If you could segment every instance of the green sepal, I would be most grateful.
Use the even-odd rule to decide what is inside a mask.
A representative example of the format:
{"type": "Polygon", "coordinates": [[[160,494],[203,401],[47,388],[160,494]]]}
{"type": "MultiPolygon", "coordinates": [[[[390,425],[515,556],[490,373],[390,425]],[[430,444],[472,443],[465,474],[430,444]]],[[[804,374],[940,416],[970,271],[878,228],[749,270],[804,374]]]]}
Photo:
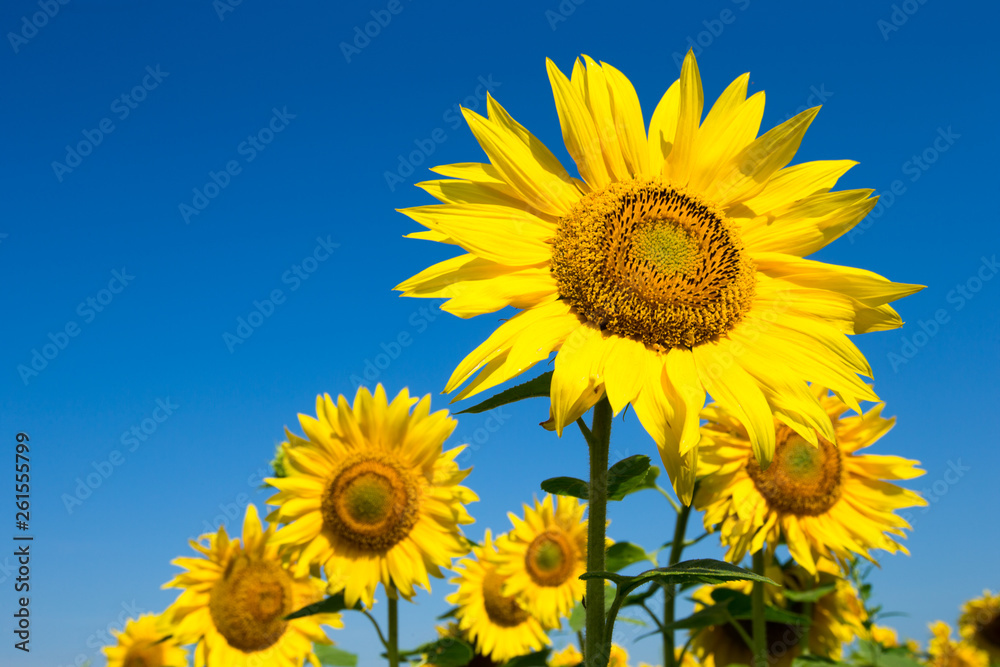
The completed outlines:
{"type": "Polygon", "coordinates": [[[553,371],[547,371],[538,377],[503,391],[491,397],[472,407],[465,409],[453,414],[480,413],[505,405],[529,398],[546,397],[550,396],[550,388],[553,371]]]}

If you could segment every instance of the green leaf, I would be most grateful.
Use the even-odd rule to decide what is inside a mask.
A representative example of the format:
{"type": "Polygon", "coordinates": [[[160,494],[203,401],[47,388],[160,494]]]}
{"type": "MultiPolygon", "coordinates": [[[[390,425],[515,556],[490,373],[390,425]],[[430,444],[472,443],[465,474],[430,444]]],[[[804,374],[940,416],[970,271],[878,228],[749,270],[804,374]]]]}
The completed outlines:
{"type": "Polygon", "coordinates": [[[582,604],[578,602],[571,611],[569,618],[569,626],[572,631],[579,632],[583,630],[585,626],[586,612],[582,604]]]}
{"type": "Polygon", "coordinates": [[[795,658],[792,663],[792,667],[828,667],[833,666],[844,667],[848,667],[848,663],[840,662],[825,657],[814,655],[806,655],[795,658]]]}
{"type": "Polygon", "coordinates": [[[650,465],[650,457],[643,455],[634,455],[616,463],[608,471],[607,491],[609,500],[621,500],[630,493],[646,488],[644,485],[650,465]]]}
{"type": "Polygon", "coordinates": [[[313,650],[322,665],[329,667],[356,667],[358,660],[357,656],[334,646],[322,645],[315,645],[313,650]]]}
{"type": "Polygon", "coordinates": [[[406,656],[420,654],[426,656],[427,661],[438,667],[464,667],[473,659],[475,654],[473,648],[467,643],[459,639],[450,637],[444,637],[436,641],[422,645],[411,651],[401,652],[401,656],[406,656]]]}
{"type": "Polygon", "coordinates": [[[499,393],[474,406],[453,414],[479,413],[528,398],[545,397],[550,396],[550,385],[553,372],[547,371],[538,377],[499,393]]]}
{"type": "Polygon", "coordinates": [[[603,578],[611,581],[619,586],[623,595],[627,594],[636,587],[652,582],[675,585],[689,583],[716,584],[739,580],[758,581],[778,585],[772,580],[747,569],[726,562],[710,559],[695,559],[682,562],[670,567],[652,569],[635,576],[629,577],[605,571],[597,572],[588,572],[580,576],[581,579],[603,578]]]}
{"type": "MultiPolygon", "coordinates": [[[[286,616],[283,620],[293,620],[299,618],[321,613],[331,613],[343,611],[349,609],[346,605],[343,592],[341,592],[318,602],[308,605],[286,616]]],[[[359,600],[350,610],[363,610],[364,608],[359,600]]]]}
{"type": "Polygon", "coordinates": [[[893,647],[895,648],[885,649],[879,659],[879,667],[922,667],[922,663],[918,662],[909,650],[901,647],[893,647]]]}
{"type": "Polygon", "coordinates": [[[576,478],[568,477],[555,477],[544,480],[541,484],[542,490],[553,495],[571,496],[585,500],[589,499],[589,486],[587,482],[576,478]]]}
{"type": "Polygon", "coordinates": [[[634,563],[652,559],[640,546],[627,542],[617,542],[608,548],[606,554],[606,568],[610,571],[617,572],[634,563]]]}
{"type": "Polygon", "coordinates": [[[799,602],[815,602],[836,589],[836,584],[831,584],[804,591],[795,591],[787,589],[784,590],[784,596],[789,600],[799,602]]]}
{"type": "Polygon", "coordinates": [[[543,649],[545,650],[517,657],[504,664],[503,667],[545,667],[548,663],[548,658],[552,649],[543,649]]]}
{"type": "Polygon", "coordinates": [[[437,617],[437,620],[442,620],[456,617],[457,613],[461,608],[457,606],[450,609],[445,613],[437,617]]]}

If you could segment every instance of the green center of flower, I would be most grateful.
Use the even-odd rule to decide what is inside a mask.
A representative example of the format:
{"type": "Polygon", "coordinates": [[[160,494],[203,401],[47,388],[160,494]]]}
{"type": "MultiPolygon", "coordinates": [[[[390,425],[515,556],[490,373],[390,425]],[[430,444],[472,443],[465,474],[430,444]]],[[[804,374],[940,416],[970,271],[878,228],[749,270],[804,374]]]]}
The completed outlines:
{"type": "Polygon", "coordinates": [[[570,303],[579,316],[608,332],[640,341],[654,349],[689,348],[724,335],[737,325],[752,304],[755,287],[755,267],[742,248],[737,229],[720,210],[692,194],[659,181],[621,181],[583,197],[559,223],[553,245],[551,268],[561,297],[570,303]]]}
{"type": "Polygon", "coordinates": [[[776,431],[776,446],[774,459],[770,467],[762,472],[753,454],[748,458],[747,471],[759,491],[773,509],[801,516],[814,516],[826,512],[839,500],[841,493],[842,471],[842,458],[837,446],[819,436],[819,446],[811,445],[788,427],[781,424],[776,431]]]}
{"type": "Polygon", "coordinates": [[[558,586],[566,582],[571,576],[575,566],[575,551],[569,539],[561,531],[549,530],[535,537],[528,547],[525,560],[526,569],[529,575],[539,586],[558,586]]]}
{"type": "Polygon", "coordinates": [[[506,577],[497,574],[494,568],[486,574],[483,580],[483,596],[485,611],[493,623],[502,627],[516,627],[528,619],[529,615],[517,602],[514,597],[502,595],[502,585],[506,577]]]}
{"type": "Polygon", "coordinates": [[[209,604],[210,615],[218,631],[232,647],[245,652],[261,651],[277,643],[285,632],[288,623],[282,618],[293,610],[292,579],[277,562],[252,560],[244,554],[230,561],[223,576],[217,581],[211,590],[209,604]]]}
{"type": "Polygon", "coordinates": [[[358,548],[371,552],[385,552],[408,535],[419,518],[419,484],[415,475],[387,456],[367,455],[348,460],[328,485],[321,504],[324,528],[334,535],[358,548]]]}

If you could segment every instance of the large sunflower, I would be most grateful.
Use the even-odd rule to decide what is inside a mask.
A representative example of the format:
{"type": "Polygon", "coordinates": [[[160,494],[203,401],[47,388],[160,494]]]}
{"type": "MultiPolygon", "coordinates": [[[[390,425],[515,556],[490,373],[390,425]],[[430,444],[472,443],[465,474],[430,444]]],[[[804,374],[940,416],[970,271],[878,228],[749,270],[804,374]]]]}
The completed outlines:
{"type": "MultiPolygon", "coordinates": [[[[765,590],[767,604],[797,614],[805,613],[805,605],[785,598],[783,590],[802,591],[833,586],[832,590],[812,604],[808,636],[809,650],[812,654],[838,660],[842,657],[842,648],[864,632],[865,612],[856,591],[850,583],[836,574],[837,566],[829,560],[820,561],[820,572],[814,576],[792,562],[783,567],[769,559],[765,574],[778,583],[779,587],[767,586],[765,590]]],[[[732,664],[747,665],[752,664],[752,652],[738,631],[728,624],[699,629],[690,646],[706,662],[721,667],[732,664]]],[[[776,667],[788,667],[802,651],[803,636],[807,631],[806,627],[769,621],[765,624],[769,665],[776,667]]],[[[696,609],[713,604],[712,591],[716,588],[729,588],[749,595],[753,585],[748,582],[732,582],[716,586],[705,586],[695,592],[696,609]]],[[[751,622],[737,621],[748,635],[751,631],[751,622]]]]}
{"type": "Polygon", "coordinates": [[[871,559],[869,549],[909,552],[896,541],[910,525],[893,511],[906,507],[927,504],[918,494],[891,483],[924,474],[915,461],[887,455],[857,454],[860,450],[873,444],[893,426],[895,420],[881,417],[882,403],[862,415],[844,416],[848,405],[819,386],[811,389],[833,424],[834,439],[820,435],[815,446],[786,425],[776,424],[777,438],[775,458],[768,470],[762,470],[755,458],[745,429],[732,414],[714,405],[704,408],[699,476],[703,476],[694,504],[703,511],[706,529],[719,525],[722,542],[730,548],[726,558],[738,563],[747,552],[757,552],[765,541],[771,550],[784,538],[794,559],[810,571],[816,572],[816,559],[824,555],[845,560],[853,553],[871,559]]]}
{"type": "Polygon", "coordinates": [[[314,562],[324,565],[332,594],[343,590],[349,607],[359,600],[371,608],[375,590],[380,581],[390,592],[394,586],[405,599],[415,595],[415,584],[430,590],[429,575],[443,577],[440,568],[449,566],[452,558],[467,554],[470,548],[459,527],[473,522],[464,505],[479,499],[471,490],[459,485],[470,471],[460,469],[454,460],[464,446],[442,452],[442,444],[457,426],[446,410],[430,413],[430,396],[412,399],[405,388],[389,404],[384,388],[378,384],[373,395],[365,388],[359,388],[352,407],[342,394],[335,404],[329,395],[317,397],[317,418],[299,415],[306,440],[289,433],[284,462],[286,477],[265,480],[279,490],[268,502],[278,506],[269,519],[288,524],[278,531],[275,542],[287,546],[298,561],[297,573],[306,573],[314,562]]]}
{"type": "Polygon", "coordinates": [[[808,109],[757,138],[765,101],[762,91],[746,99],[749,74],[741,75],[724,91],[702,122],[703,92],[695,57],[689,52],[677,80],[656,107],[647,132],[637,95],[626,77],[611,65],[576,61],[570,80],[547,61],[563,138],[583,180],[572,177],[545,146],[489,96],[487,119],[463,108],[463,114],[490,162],[454,164],[432,169],[447,178],[418,184],[444,204],[401,211],[429,229],[409,236],[458,246],[467,253],[437,264],[395,287],[406,296],[448,298],[441,308],[463,318],[496,311],[510,305],[520,310],[459,364],[445,387],[450,392],[472,379],[456,398],[469,397],[515,377],[557,350],[550,392],[553,426],[560,433],[606,394],[616,414],[630,402],[656,442],[677,492],[689,504],[696,469],[699,413],[707,392],[746,424],[758,459],[765,465],[772,457],[775,439],[772,414],[810,438],[813,428],[832,440],[831,424],[807,390],[806,381],[824,382],[851,404],[877,398],[857,374],[872,375],[865,358],[845,335],[894,328],[902,323],[888,303],[918,290],[919,286],[893,283],[871,272],[803,259],[854,227],[876,203],[871,190],[829,191],[854,162],[847,160],[817,161],[787,167],[819,108],[808,109]]]}
{"type": "Polygon", "coordinates": [[[582,599],[585,589],[585,582],[579,578],[586,570],[587,536],[587,522],[583,516],[587,505],[569,496],[557,496],[555,501],[548,493],[541,502],[535,500],[534,508],[524,504],[524,520],[508,512],[513,529],[498,539],[497,572],[506,577],[502,590],[504,594],[514,597],[547,628],[559,627],[561,618],[568,615],[576,603],[582,599]]]}
{"type": "Polygon", "coordinates": [[[458,591],[448,597],[447,601],[459,607],[456,616],[460,630],[474,642],[477,652],[491,658],[494,662],[502,664],[516,657],[539,650],[551,642],[538,620],[530,614],[513,597],[502,594],[502,588],[505,578],[497,572],[496,549],[490,531],[486,530],[483,546],[473,548],[473,557],[461,559],[454,569],[458,576],[450,581],[458,586],[458,591]]]}
{"type": "Polygon", "coordinates": [[[107,667],[187,667],[188,663],[186,650],[178,645],[177,639],[172,636],[172,629],[163,617],[150,614],[134,619],[129,619],[122,631],[115,633],[117,645],[104,647],[103,651],[107,658],[107,667]]]}
{"type": "Polygon", "coordinates": [[[982,597],[968,601],[963,607],[958,623],[961,637],[989,654],[992,661],[1000,664],[1000,594],[994,594],[984,589],[982,597]]]}
{"type": "Polygon", "coordinates": [[[185,589],[165,614],[174,623],[174,633],[179,643],[196,643],[195,667],[255,667],[264,664],[280,667],[299,667],[306,658],[316,667],[320,665],[312,649],[312,643],[332,644],[321,626],[342,627],[339,614],[317,614],[289,621],[283,620],[287,615],[322,598],[325,586],[318,578],[296,575],[279,555],[272,524],[263,530],[256,508],[253,504],[247,506],[242,538],[229,538],[224,527],[220,527],[217,533],[204,536],[208,544],[192,541],[191,545],[204,558],[176,558],[172,563],[186,570],[163,586],[185,589]]]}

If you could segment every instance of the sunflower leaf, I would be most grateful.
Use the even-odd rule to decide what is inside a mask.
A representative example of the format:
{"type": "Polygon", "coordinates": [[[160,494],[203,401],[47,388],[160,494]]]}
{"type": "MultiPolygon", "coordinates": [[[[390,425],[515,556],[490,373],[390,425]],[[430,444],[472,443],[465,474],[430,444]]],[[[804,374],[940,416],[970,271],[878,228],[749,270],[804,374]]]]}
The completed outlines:
{"type": "Polygon", "coordinates": [[[607,491],[609,500],[621,500],[629,494],[647,487],[647,475],[650,468],[650,460],[648,456],[642,455],[634,455],[616,463],[608,471],[607,491]]]}
{"type": "Polygon", "coordinates": [[[587,500],[589,496],[589,486],[587,482],[576,478],[568,477],[555,477],[544,480],[541,484],[541,489],[546,492],[555,495],[570,496],[582,499],[587,500]]]}
{"type": "Polygon", "coordinates": [[[610,571],[617,572],[626,567],[635,563],[647,560],[652,560],[650,556],[639,546],[628,542],[616,542],[607,549],[606,556],[606,568],[610,571]]]}
{"type": "Polygon", "coordinates": [[[601,578],[610,580],[620,587],[620,595],[626,595],[638,586],[651,582],[674,585],[688,583],[718,584],[730,581],[746,580],[777,584],[768,578],[732,564],[711,559],[696,559],[679,563],[673,566],[653,569],[631,577],[622,576],[609,571],[588,572],[580,576],[581,579],[601,578]]]}
{"type": "Polygon", "coordinates": [[[571,630],[575,632],[579,632],[583,630],[585,626],[586,613],[585,608],[582,603],[577,602],[571,611],[568,623],[571,630]]]}
{"type": "Polygon", "coordinates": [[[789,600],[797,602],[815,602],[829,593],[835,590],[836,586],[834,583],[829,585],[822,586],[806,591],[794,591],[788,589],[784,590],[784,596],[789,600]]]}
{"type": "Polygon", "coordinates": [[[548,663],[548,658],[552,649],[544,649],[544,650],[516,657],[504,664],[503,667],[545,667],[548,663]]]}
{"type": "Polygon", "coordinates": [[[553,371],[548,371],[531,380],[501,392],[489,398],[474,406],[453,414],[479,413],[528,398],[545,397],[550,396],[550,388],[553,371]]]}
{"type": "Polygon", "coordinates": [[[320,662],[325,667],[355,667],[358,663],[358,656],[333,646],[321,645],[315,645],[313,650],[320,662]]]}
{"type": "Polygon", "coordinates": [[[356,602],[354,606],[349,608],[346,604],[343,592],[340,592],[323,600],[306,606],[286,616],[284,620],[292,620],[321,613],[332,613],[347,610],[363,610],[364,608],[360,601],[356,602]]]}
{"type": "Polygon", "coordinates": [[[426,656],[427,661],[437,667],[465,667],[475,656],[473,648],[467,643],[459,639],[451,637],[443,637],[437,641],[424,644],[412,650],[406,651],[400,651],[400,657],[412,656],[420,654],[426,656]]]}

